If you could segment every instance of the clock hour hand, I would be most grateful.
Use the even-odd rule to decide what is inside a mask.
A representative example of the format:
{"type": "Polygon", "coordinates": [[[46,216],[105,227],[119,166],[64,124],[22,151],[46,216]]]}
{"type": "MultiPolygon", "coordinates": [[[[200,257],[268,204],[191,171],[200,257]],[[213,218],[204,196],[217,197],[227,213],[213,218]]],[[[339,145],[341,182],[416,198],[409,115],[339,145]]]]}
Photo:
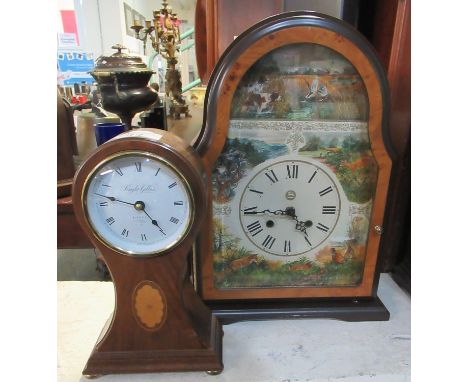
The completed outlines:
{"type": "Polygon", "coordinates": [[[288,207],[284,210],[280,210],[282,209],[272,211],[268,209],[266,209],[262,211],[251,211],[245,212],[247,210],[251,210],[249,209],[244,210],[245,215],[246,214],[257,214],[270,213],[276,215],[285,215],[293,217],[295,216],[295,212],[294,207],[288,207]]]}
{"type": "Polygon", "coordinates": [[[249,211],[248,214],[255,214],[270,213],[276,215],[285,215],[290,217],[294,219],[296,223],[296,224],[295,228],[301,232],[308,236],[306,229],[314,224],[310,220],[304,221],[302,221],[298,220],[298,218],[295,212],[295,208],[293,207],[286,207],[286,209],[284,210],[278,210],[272,211],[268,209],[266,209],[262,211],[249,211]]]}

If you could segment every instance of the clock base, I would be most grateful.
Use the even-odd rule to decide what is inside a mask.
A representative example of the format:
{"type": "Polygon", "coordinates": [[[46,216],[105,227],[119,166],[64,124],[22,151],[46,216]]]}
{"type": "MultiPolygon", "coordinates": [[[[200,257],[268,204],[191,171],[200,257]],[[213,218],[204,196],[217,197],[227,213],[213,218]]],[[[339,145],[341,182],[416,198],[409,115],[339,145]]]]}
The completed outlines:
{"type": "MultiPolygon", "coordinates": [[[[159,349],[140,351],[136,350],[126,351],[105,351],[99,350],[99,340],[92,352],[90,357],[83,371],[83,375],[89,378],[110,374],[142,373],[163,372],[200,371],[212,374],[217,374],[221,373],[223,369],[222,356],[222,342],[223,332],[222,327],[218,320],[213,315],[211,323],[211,342],[209,347],[205,348],[177,349],[159,349]]],[[[104,326],[103,332],[107,332],[107,325],[104,326]]]]}
{"type": "Polygon", "coordinates": [[[205,301],[206,305],[213,311],[213,313],[223,325],[241,321],[254,320],[291,319],[301,319],[320,318],[335,319],[352,322],[365,321],[387,321],[390,317],[390,313],[378,297],[371,297],[371,298],[304,301],[246,301],[242,302],[216,301],[205,301]]]}

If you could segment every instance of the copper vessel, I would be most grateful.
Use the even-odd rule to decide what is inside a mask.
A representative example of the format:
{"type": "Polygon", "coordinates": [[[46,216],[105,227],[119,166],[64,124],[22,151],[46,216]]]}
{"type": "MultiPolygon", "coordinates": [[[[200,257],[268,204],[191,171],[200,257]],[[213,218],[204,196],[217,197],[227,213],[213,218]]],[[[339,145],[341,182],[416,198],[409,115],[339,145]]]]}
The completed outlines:
{"type": "Polygon", "coordinates": [[[131,128],[131,122],[133,117],[137,112],[145,110],[158,100],[158,93],[152,88],[147,86],[153,71],[147,67],[140,57],[122,53],[124,46],[118,44],[111,47],[118,51],[110,56],[101,56],[96,60],[94,69],[90,73],[97,82],[99,90],[101,94],[103,108],[108,111],[117,114],[126,126],[127,130],[131,128]]]}

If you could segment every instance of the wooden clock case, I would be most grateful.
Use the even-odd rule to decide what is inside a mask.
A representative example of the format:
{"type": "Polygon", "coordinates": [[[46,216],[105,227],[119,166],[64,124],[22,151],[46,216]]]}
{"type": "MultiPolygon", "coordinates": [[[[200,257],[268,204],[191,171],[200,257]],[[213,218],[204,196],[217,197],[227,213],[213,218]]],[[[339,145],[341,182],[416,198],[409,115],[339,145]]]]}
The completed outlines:
{"type": "Polygon", "coordinates": [[[101,146],[85,161],[76,174],[73,187],[73,203],[78,222],[95,247],[101,252],[109,268],[115,288],[115,309],[103,330],[82,373],[86,375],[99,375],[119,373],[186,371],[205,371],[215,373],[222,372],[222,328],[219,322],[198,296],[189,277],[187,258],[205,215],[206,206],[204,173],[200,160],[193,149],[176,136],[164,131],[149,129],[143,129],[139,131],[152,130],[160,137],[157,141],[135,137],[112,140],[101,146]],[[185,178],[192,192],[192,222],[185,237],[173,247],[155,256],[133,257],[118,252],[108,246],[96,236],[87,220],[83,206],[83,198],[87,178],[100,163],[112,155],[127,151],[147,152],[162,157],[174,166],[185,178]],[[139,305],[155,303],[149,300],[135,298],[137,292],[143,285],[148,285],[162,295],[162,308],[165,312],[161,323],[154,327],[148,328],[135,312],[139,305]]]}
{"type": "Polygon", "coordinates": [[[381,266],[379,255],[381,239],[379,230],[373,227],[385,227],[384,215],[392,165],[393,150],[390,146],[387,127],[389,98],[386,76],[372,47],[355,29],[340,20],[319,13],[302,11],[282,14],[265,19],[238,36],[218,61],[209,82],[205,99],[204,124],[194,147],[202,158],[210,185],[213,168],[224,147],[229,127],[231,101],[240,81],[251,66],[268,53],[279,47],[296,43],[313,43],[322,45],[336,51],[350,61],[362,78],[368,95],[369,109],[368,121],[370,142],[373,155],[378,165],[378,175],[377,186],[371,218],[365,265],[362,283],[357,287],[311,288],[260,288],[219,290],[214,287],[212,241],[212,208],[213,198],[210,186],[208,190],[208,223],[202,229],[197,245],[200,261],[198,265],[198,289],[203,299],[223,323],[254,319],[291,318],[333,318],[351,321],[374,320],[389,320],[389,312],[377,296],[377,290],[381,266]]]}

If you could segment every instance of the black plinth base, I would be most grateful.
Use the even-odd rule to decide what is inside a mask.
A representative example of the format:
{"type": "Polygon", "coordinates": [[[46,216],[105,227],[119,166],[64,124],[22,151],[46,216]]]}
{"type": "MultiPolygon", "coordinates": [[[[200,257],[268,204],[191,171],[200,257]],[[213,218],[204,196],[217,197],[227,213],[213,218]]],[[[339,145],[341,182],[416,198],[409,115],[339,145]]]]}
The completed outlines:
{"type": "Polygon", "coordinates": [[[150,111],[145,112],[140,116],[141,122],[141,128],[154,128],[168,131],[167,130],[167,123],[165,107],[163,104],[152,107],[150,111]]]}
{"type": "Polygon", "coordinates": [[[352,322],[363,321],[387,321],[390,317],[390,313],[377,296],[376,298],[317,301],[288,301],[284,302],[276,301],[266,301],[222,302],[204,301],[207,305],[222,324],[229,324],[241,321],[254,320],[291,319],[314,318],[320,318],[335,319],[352,322]]]}

